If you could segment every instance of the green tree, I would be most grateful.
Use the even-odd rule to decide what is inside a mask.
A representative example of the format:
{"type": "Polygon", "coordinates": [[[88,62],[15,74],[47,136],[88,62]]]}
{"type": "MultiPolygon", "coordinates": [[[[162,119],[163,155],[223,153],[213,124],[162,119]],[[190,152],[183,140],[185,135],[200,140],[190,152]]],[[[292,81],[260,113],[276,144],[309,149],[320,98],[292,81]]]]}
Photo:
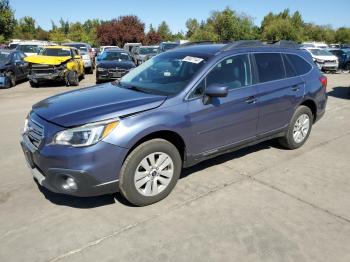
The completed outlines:
{"type": "Polygon", "coordinates": [[[340,27],[335,33],[335,41],[339,43],[343,43],[350,44],[350,28],[340,27]]]}
{"type": "Polygon", "coordinates": [[[69,41],[63,31],[57,28],[55,29],[50,31],[49,36],[50,41],[57,42],[55,43],[60,43],[64,42],[69,41]]]}
{"type": "Polygon", "coordinates": [[[12,36],[12,34],[14,30],[16,22],[14,15],[14,11],[12,9],[9,4],[9,0],[0,0],[0,37],[5,40],[12,36]]]}
{"type": "Polygon", "coordinates": [[[196,18],[195,20],[191,18],[187,20],[186,23],[187,30],[186,37],[190,38],[196,31],[197,30],[198,30],[200,26],[200,25],[196,18]]]}
{"type": "Polygon", "coordinates": [[[261,36],[263,40],[272,41],[287,40],[291,40],[299,42],[303,41],[304,37],[304,23],[301,16],[299,12],[296,12],[291,15],[289,9],[285,9],[284,11],[277,14],[270,13],[264,17],[261,26],[261,36]]]}
{"type": "Polygon", "coordinates": [[[36,25],[35,19],[29,16],[25,16],[25,17],[19,19],[16,26],[15,30],[15,34],[17,38],[18,37],[22,39],[35,39],[36,37],[36,31],[37,31],[36,27],[35,23],[36,25]]]}
{"type": "Polygon", "coordinates": [[[167,41],[171,40],[172,36],[172,34],[168,25],[165,21],[162,21],[160,25],[158,27],[157,31],[163,41],[167,41]]]}

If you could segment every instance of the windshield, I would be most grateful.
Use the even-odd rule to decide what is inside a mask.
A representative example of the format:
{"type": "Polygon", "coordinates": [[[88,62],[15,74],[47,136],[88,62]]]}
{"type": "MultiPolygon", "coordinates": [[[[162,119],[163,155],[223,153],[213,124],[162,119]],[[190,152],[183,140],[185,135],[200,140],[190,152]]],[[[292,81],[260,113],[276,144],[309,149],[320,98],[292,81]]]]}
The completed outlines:
{"type": "Polygon", "coordinates": [[[309,49],[312,54],[318,56],[330,56],[332,55],[329,51],[321,49],[309,49]]]}
{"type": "Polygon", "coordinates": [[[63,49],[55,48],[45,48],[47,49],[43,49],[40,54],[46,56],[71,56],[71,52],[69,48],[61,48],[63,49]]]}
{"type": "Polygon", "coordinates": [[[25,53],[38,53],[39,51],[39,49],[37,45],[19,45],[18,44],[17,49],[25,53]]]}
{"type": "Polygon", "coordinates": [[[131,60],[131,58],[128,53],[122,52],[113,52],[105,51],[99,56],[99,60],[102,61],[113,61],[117,60],[118,61],[126,60],[127,61],[131,60]]]}
{"type": "Polygon", "coordinates": [[[8,52],[0,52],[0,64],[4,64],[8,62],[10,58],[10,53],[8,52]]]}
{"type": "Polygon", "coordinates": [[[177,52],[175,53],[165,53],[159,56],[154,57],[133,70],[122,78],[120,82],[120,85],[128,87],[135,87],[149,93],[164,95],[175,95],[182,91],[200,68],[204,65],[208,58],[208,57],[177,52]]]}
{"type": "Polygon", "coordinates": [[[173,43],[171,44],[165,44],[163,45],[162,50],[166,51],[174,48],[178,46],[180,44],[173,43]]]}
{"type": "Polygon", "coordinates": [[[140,47],[139,54],[144,55],[157,53],[158,49],[159,48],[154,48],[150,47],[148,48],[141,48],[140,47]]]}

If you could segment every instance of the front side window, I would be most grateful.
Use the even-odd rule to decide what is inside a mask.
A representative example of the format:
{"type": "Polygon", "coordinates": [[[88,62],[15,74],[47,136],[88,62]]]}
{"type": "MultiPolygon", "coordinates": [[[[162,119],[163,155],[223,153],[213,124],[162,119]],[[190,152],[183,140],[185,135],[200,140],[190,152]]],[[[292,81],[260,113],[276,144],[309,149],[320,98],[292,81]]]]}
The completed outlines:
{"type": "Polygon", "coordinates": [[[133,87],[150,93],[168,95],[174,95],[180,93],[186,86],[205,63],[209,57],[203,55],[187,53],[188,52],[176,52],[172,53],[166,53],[152,58],[130,72],[121,79],[120,86],[133,87]]]}
{"type": "Polygon", "coordinates": [[[218,85],[227,87],[230,90],[250,85],[252,84],[252,77],[249,58],[248,55],[238,55],[225,59],[218,63],[206,77],[206,78],[202,80],[189,97],[189,98],[193,98],[201,96],[204,94],[205,88],[211,85],[218,85]]]}
{"type": "Polygon", "coordinates": [[[254,54],[256,62],[260,82],[265,82],[282,79],[285,78],[285,72],[281,55],[280,53],[256,53],[258,54],[254,54]]]}

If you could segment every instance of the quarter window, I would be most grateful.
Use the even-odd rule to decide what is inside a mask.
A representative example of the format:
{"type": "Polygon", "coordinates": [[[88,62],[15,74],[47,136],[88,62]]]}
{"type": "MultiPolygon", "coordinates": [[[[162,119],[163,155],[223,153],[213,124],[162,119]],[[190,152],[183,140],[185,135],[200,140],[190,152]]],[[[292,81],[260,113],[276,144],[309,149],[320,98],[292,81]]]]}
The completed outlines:
{"type": "Polygon", "coordinates": [[[294,68],[298,75],[302,75],[308,73],[311,69],[311,65],[302,58],[296,55],[291,54],[287,54],[288,59],[290,60],[294,68]]]}
{"type": "Polygon", "coordinates": [[[259,53],[254,55],[255,57],[260,82],[266,82],[285,78],[285,72],[282,60],[281,54],[277,53],[259,53]]]}
{"type": "Polygon", "coordinates": [[[292,77],[296,76],[295,70],[294,69],[290,62],[286,57],[287,56],[283,55],[283,60],[286,72],[286,77],[292,77]]]}

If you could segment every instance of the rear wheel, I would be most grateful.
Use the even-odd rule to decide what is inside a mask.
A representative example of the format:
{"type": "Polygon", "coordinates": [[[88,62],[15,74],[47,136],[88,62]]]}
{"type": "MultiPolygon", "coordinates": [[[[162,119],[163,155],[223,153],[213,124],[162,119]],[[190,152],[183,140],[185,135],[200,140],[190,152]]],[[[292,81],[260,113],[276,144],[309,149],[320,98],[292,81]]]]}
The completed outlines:
{"type": "Polygon", "coordinates": [[[89,67],[91,68],[87,68],[86,72],[89,74],[93,74],[93,66],[89,67]]]}
{"type": "Polygon", "coordinates": [[[168,141],[161,139],[154,139],[143,143],[134,149],[127,158],[124,163],[121,170],[119,183],[120,191],[128,201],[137,206],[145,206],[159,201],[165,198],[172,190],[176,184],[181,172],[182,166],[182,162],[181,157],[176,147],[168,141]]]}
{"type": "Polygon", "coordinates": [[[311,111],[308,107],[304,106],[299,106],[295,112],[289,125],[288,131],[287,131],[286,135],[279,140],[282,145],[289,149],[295,149],[301,147],[305,143],[309,136],[312,128],[313,120],[313,115],[311,111]]]}

